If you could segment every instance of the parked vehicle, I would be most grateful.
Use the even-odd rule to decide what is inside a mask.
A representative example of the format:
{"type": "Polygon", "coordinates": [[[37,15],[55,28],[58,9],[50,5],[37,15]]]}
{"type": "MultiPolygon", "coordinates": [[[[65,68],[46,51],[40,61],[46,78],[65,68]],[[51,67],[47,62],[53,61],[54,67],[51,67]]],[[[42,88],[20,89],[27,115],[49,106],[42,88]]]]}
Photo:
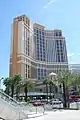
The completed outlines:
{"type": "Polygon", "coordinates": [[[72,95],[71,97],[70,95],[70,102],[78,102],[78,97],[76,95],[72,95]]]}
{"type": "Polygon", "coordinates": [[[51,102],[51,104],[61,104],[63,102],[58,99],[53,99],[51,102]]]}
{"type": "Polygon", "coordinates": [[[33,102],[33,104],[32,102],[33,106],[42,106],[44,104],[41,102],[33,102]]]}

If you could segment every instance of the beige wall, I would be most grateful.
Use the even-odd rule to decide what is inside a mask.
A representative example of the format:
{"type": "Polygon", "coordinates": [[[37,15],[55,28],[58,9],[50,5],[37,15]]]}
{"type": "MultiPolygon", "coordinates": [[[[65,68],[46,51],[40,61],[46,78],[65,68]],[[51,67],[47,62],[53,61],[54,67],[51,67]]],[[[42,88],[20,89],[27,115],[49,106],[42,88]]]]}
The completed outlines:
{"type": "Polygon", "coordinates": [[[15,74],[20,73],[21,75],[21,63],[16,62],[22,59],[20,58],[22,57],[17,57],[18,51],[18,31],[19,33],[18,28],[18,21],[15,20],[13,24],[12,35],[11,39],[12,37],[11,42],[11,44],[14,46],[12,47],[11,45],[12,50],[12,52],[10,60],[10,76],[14,76],[15,74]]]}
{"type": "Polygon", "coordinates": [[[13,49],[13,23],[11,26],[11,38],[10,51],[10,57],[12,55],[13,49]]]}

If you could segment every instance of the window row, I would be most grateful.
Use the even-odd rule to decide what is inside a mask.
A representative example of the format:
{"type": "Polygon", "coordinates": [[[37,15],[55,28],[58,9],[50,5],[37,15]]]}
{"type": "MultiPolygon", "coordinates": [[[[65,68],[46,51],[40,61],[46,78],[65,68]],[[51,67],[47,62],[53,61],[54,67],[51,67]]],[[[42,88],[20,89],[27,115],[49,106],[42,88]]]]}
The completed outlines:
{"type": "Polygon", "coordinates": [[[39,80],[43,78],[41,77],[46,77],[46,71],[47,70],[38,68],[37,71],[37,79],[39,80]]]}
{"type": "Polygon", "coordinates": [[[44,35],[44,31],[40,30],[36,28],[34,29],[34,33],[38,33],[44,35]]]}

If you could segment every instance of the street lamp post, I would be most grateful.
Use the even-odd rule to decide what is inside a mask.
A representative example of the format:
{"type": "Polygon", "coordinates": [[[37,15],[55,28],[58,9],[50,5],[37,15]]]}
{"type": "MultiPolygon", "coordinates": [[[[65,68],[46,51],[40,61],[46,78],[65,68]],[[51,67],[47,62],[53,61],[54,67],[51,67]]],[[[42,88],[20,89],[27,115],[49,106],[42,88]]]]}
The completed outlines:
{"type": "MultiPolygon", "coordinates": [[[[52,73],[49,74],[50,77],[51,75],[51,81],[52,81],[54,76],[58,75],[57,74],[52,72],[52,73]]],[[[52,98],[51,91],[51,85],[50,88],[50,100],[52,98]]]]}
{"type": "MultiPolygon", "coordinates": [[[[52,84],[50,82],[50,92],[49,90],[50,96],[50,101],[52,98],[52,94],[51,96],[52,88],[52,84]]],[[[52,80],[52,75],[51,77],[51,82],[52,80]]]]}
{"type": "Polygon", "coordinates": [[[4,77],[0,78],[0,90],[1,88],[1,80],[5,79],[3,78],[4,77]]]}

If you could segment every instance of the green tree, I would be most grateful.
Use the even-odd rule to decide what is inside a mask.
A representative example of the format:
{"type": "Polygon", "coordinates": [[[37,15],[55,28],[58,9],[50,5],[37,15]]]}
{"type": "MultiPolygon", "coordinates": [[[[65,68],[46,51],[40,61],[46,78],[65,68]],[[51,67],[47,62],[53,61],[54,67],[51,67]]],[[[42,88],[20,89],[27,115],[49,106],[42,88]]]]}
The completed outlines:
{"type": "Polygon", "coordinates": [[[43,82],[44,85],[45,83],[46,87],[47,99],[48,101],[48,85],[49,87],[50,97],[51,99],[51,93],[53,92],[52,89],[54,88],[55,89],[56,88],[56,84],[55,79],[52,75],[50,79],[50,76],[49,76],[47,77],[46,78],[43,82]]]}
{"type": "Polygon", "coordinates": [[[11,82],[11,77],[8,77],[4,79],[3,84],[4,84],[6,88],[5,89],[5,93],[9,95],[10,93],[10,89],[11,85],[10,80],[11,82]]]}
{"type": "Polygon", "coordinates": [[[16,100],[19,100],[20,96],[20,92],[21,94],[23,90],[22,87],[23,87],[21,81],[20,83],[16,85],[16,100]]]}
{"type": "Polygon", "coordinates": [[[76,74],[75,85],[76,83],[76,89],[79,95],[80,95],[80,74],[76,74]]]}
{"type": "Polygon", "coordinates": [[[14,91],[14,90],[18,92],[17,93],[19,92],[19,86],[20,82],[22,79],[21,75],[18,74],[13,77],[9,77],[5,78],[3,84],[4,84],[6,88],[5,91],[7,95],[8,93],[8,96],[11,92],[11,96],[13,99],[14,91]]]}
{"type": "Polygon", "coordinates": [[[29,96],[27,99],[28,103],[29,104],[31,100],[29,96]]]}
{"type": "Polygon", "coordinates": [[[47,100],[48,102],[48,86],[49,82],[47,77],[46,79],[43,80],[43,84],[47,85],[46,86],[46,88],[47,100]]]}
{"type": "Polygon", "coordinates": [[[66,95],[66,101],[67,105],[66,103],[67,107],[69,107],[69,88],[71,84],[73,77],[72,73],[68,71],[64,71],[66,72],[60,72],[57,77],[58,83],[62,84],[61,83],[63,84],[63,91],[65,89],[66,95]],[[64,87],[65,85],[65,88],[64,87]]]}
{"type": "Polygon", "coordinates": [[[25,102],[27,102],[27,94],[29,91],[30,90],[34,89],[34,84],[31,80],[27,79],[25,79],[25,81],[23,83],[23,87],[25,94],[25,102]]]}
{"type": "Polygon", "coordinates": [[[12,78],[11,83],[11,94],[12,92],[11,96],[13,99],[14,91],[15,89],[17,96],[20,90],[19,87],[20,89],[20,83],[22,79],[22,76],[19,74],[17,74],[12,78]]]}
{"type": "Polygon", "coordinates": [[[53,91],[52,90],[54,87],[54,94],[58,93],[57,92],[57,85],[58,85],[56,80],[56,76],[52,75],[53,76],[49,76],[49,80],[48,81],[50,93],[50,97],[51,99],[51,94],[53,91]]]}
{"type": "Polygon", "coordinates": [[[72,85],[75,89],[78,94],[79,96],[80,94],[80,73],[76,74],[75,72],[73,75],[72,85]]]}

